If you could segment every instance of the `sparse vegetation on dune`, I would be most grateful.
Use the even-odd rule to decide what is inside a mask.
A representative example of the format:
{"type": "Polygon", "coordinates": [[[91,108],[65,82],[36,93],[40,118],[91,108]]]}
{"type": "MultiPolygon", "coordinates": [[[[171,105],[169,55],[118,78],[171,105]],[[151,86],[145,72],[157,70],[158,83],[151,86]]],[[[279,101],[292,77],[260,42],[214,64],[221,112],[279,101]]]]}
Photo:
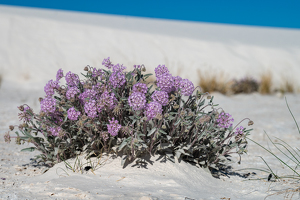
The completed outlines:
{"type": "Polygon", "coordinates": [[[273,87],[273,80],[271,72],[266,72],[262,74],[259,80],[249,77],[241,78],[243,79],[226,80],[224,74],[221,73],[212,75],[208,74],[205,74],[198,70],[199,80],[199,85],[204,92],[219,92],[226,95],[245,93],[259,92],[261,94],[271,94],[275,92],[279,92],[283,94],[286,93],[291,93],[300,92],[299,88],[293,85],[291,81],[285,78],[282,78],[283,82],[279,88],[273,87]]]}

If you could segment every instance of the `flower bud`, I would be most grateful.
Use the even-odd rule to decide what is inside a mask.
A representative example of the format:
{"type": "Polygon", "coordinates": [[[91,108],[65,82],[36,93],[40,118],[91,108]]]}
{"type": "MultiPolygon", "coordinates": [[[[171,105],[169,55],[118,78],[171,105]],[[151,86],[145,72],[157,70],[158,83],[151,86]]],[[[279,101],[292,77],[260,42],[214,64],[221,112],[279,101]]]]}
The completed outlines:
{"type": "Polygon", "coordinates": [[[21,130],[23,129],[23,125],[21,123],[19,126],[20,131],[21,130]]]}
{"type": "Polygon", "coordinates": [[[144,65],[142,65],[141,70],[141,71],[146,72],[146,69],[144,65]]]}
{"type": "Polygon", "coordinates": [[[161,120],[162,118],[162,116],[159,112],[155,117],[156,119],[161,120]]]}
{"type": "Polygon", "coordinates": [[[22,105],[17,108],[21,111],[24,111],[24,106],[22,105]]]}
{"type": "Polygon", "coordinates": [[[9,128],[12,132],[14,130],[14,126],[12,125],[10,125],[9,128]]]}

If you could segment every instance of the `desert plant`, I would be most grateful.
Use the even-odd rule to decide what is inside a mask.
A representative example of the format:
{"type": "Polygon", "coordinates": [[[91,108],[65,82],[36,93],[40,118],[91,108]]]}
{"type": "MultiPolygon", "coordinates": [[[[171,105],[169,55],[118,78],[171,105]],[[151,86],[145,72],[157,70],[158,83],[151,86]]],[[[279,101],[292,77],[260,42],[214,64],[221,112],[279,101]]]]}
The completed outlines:
{"type": "Polygon", "coordinates": [[[259,92],[262,94],[270,94],[271,92],[272,80],[272,76],[270,72],[268,72],[261,75],[261,80],[259,88],[259,92]]]}
{"type": "Polygon", "coordinates": [[[200,79],[199,84],[202,90],[202,92],[210,92],[208,93],[215,92],[219,92],[223,94],[228,94],[229,92],[231,83],[225,80],[225,79],[222,73],[218,74],[207,74],[209,73],[204,74],[199,70],[197,71],[200,79]]]}
{"type": "Polygon", "coordinates": [[[259,83],[255,79],[248,77],[238,80],[234,80],[232,86],[231,84],[231,89],[234,94],[243,93],[248,93],[257,92],[259,87],[259,83]]]}
{"type": "MultiPolygon", "coordinates": [[[[102,63],[108,70],[95,68],[88,66],[83,69],[87,74],[82,74],[85,79],[81,80],[77,74],[69,72],[64,76],[62,69],[58,70],[55,81],[50,80],[44,88],[46,96],[40,99],[41,111],[36,113],[27,105],[21,105],[19,117],[23,122],[18,128],[16,139],[17,144],[27,142],[31,143],[35,146],[23,149],[29,151],[38,150],[42,153],[35,158],[51,166],[58,162],[74,157],[84,152],[89,155],[102,153],[102,148],[105,153],[112,151],[118,155],[122,156],[122,165],[147,155],[160,154],[173,161],[175,156],[179,161],[183,160],[193,162],[203,167],[215,168],[229,160],[230,154],[235,153],[240,155],[247,151],[247,137],[250,131],[237,124],[234,128],[232,116],[213,104],[213,97],[207,95],[208,101],[205,106],[205,95],[187,79],[172,76],[164,65],[159,65],[155,70],[156,77],[155,88],[145,81],[151,74],[142,74],[147,69],[142,65],[134,66],[134,70],[129,72],[124,71],[125,67],[119,64],[113,65],[108,57],[102,63]],[[63,76],[67,84],[61,84],[63,76]]],[[[5,141],[10,141],[10,136],[8,132],[5,136],[5,141]]],[[[250,120],[248,125],[254,124],[250,120]]],[[[14,126],[9,126],[12,131],[14,126]]]]}
{"type": "Polygon", "coordinates": [[[295,91],[294,85],[293,85],[289,79],[285,78],[283,78],[283,82],[280,87],[279,90],[279,92],[284,93],[294,93],[295,91]]]}

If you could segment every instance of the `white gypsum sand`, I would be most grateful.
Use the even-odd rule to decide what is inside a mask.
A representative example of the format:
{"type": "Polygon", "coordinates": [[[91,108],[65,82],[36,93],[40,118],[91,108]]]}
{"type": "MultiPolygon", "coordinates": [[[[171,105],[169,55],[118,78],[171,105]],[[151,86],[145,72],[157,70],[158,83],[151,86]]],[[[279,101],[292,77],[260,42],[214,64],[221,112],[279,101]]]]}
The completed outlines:
{"type": "MultiPolygon", "coordinates": [[[[221,71],[228,74],[229,78],[239,78],[249,75],[257,77],[263,72],[269,70],[273,72],[275,84],[280,84],[281,77],[285,76],[299,85],[300,59],[300,32],[296,30],[288,30],[218,25],[109,16],[0,6],[0,62],[0,72],[3,78],[0,90],[0,135],[2,139],[9,125],[18,125],[18,105],[27,103],[36,112],[40,111],[38,97],[44,96],[43,88],[48,79],[54,79],[57,70],[62,67],[65,73],[70,70],[76,73],[82,72],[84,66],[102,67],[102,59],[110,56],[113,63],[120,63],[130,68],[135,64],[145,64],[149,72],[159,64],[165,64],[174,75],[180,72],[181,77],[191,79],[196,86],[198,81],[197,69],[206,70],[212,73],[221,71]]],[[[152,157],[153,165],[148,164],[146,168],[130,165],[122,169],[119,158],[109,161],[95,171],[95,175],[90,171],[86,174],[73,173],[65,168],[62,162],[43,174],[44,167],[33,167],[29,159],[38,153],[19,152],[28,144],[21,146],[6,143],[0,138],[1,155],[0,160],[0,198],[5,199],[186,199],[219,199],[224,197],[234,199],[260,199],[279,190],[296,186],[279,182],[250,181],[240,176],[251,171],[238,171],[228,177],[222,175],[220,179],[215,179],[201,169],[186,163],[175,164],[168,162],[160,162],[152,157]],[[63,169],[70,175],[67,177],[63,169]]],[[[238,95],[229,97],[214,93],[215,100],[225,111],[233,115],[235,123],[247,116],[255,122],[250,138],[266,146],[269,140],[263,135],[264,130],[271,136],[279,137],[294,147],[299,146],[299,135],[283,99],[273,96],[262,96],[256,93],[249,95],[238,95]]],[[[269,154],[250,142],[248,155],[243,156],[241,165],[233,164],[233,170],[250,167],[266,167],[258,156],[263,156],[275,170],[284,173],[285,169],[269,154]]],[[[300,122],[300,96],[289,94],[287,99],[297,121],[300,122]]],[[[282,199],[284,195],[274,195],[271,199],[282,199]]],[[[265,177],[269,175],[257,172],[257,177],[265,177]]],[[[245,121],[242,125],[247,126],[245,121]]]]}

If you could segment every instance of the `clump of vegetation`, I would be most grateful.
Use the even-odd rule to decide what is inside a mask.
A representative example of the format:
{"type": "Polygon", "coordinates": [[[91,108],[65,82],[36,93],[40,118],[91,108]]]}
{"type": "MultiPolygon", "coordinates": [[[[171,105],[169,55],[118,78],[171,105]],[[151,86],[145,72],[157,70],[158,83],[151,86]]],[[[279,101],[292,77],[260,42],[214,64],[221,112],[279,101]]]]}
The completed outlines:
{"type": "Polygon", "coordinates": [[[259,92],[262,94],[269,94],[273,91],[271,91],[272,81],[272,76],[270,72],[266,73],[264,73],[261,77],[260,85],[259,88],[259,92]]]}
{"type": "MultiPolygon", "coordinates": [[[[36,160],[52,166],[56,163],[75,157],[84,152],[89,156],[104,153],[114,153],[122,157],[122,165],[140,159],[145,155],[159,154],[174,162],[175,157],[179,160],[193,162],[202,167],[218,169],[219,166],[229,161],[231,153],[244,154],[247,150],[247,137],[250,131],[238,124],[233,127],[233,119],[230,114],[217,107],[213,102],[213,97],[201,92],[199,87],[195,88],[192,82],[177,76],[172,76],[165,65],[159,65],[155,70],[156,81],[153,83],[146,80],[153,74],[143,74],[146,70],[145,66],[141,65],[134,66],[134,70],[126,73],[124,65],[113,64],[108,57],[102,63],[107,69],[98,69],[88,66],[84,68],[83,79],[71,72],[63,73],[62,69],[58,70],[55,80],[50,80],[44,88],[46,94],[44,98],[40,98],[41,109],[37,114],[27,105],[19,106],[19,119],[24,122],[18,126],[15,137],[18,144],[26,142],[32,143],[34,147],[26,148],[22,151],[32,151],[37,150],[42,153],[36,156],[36,160]],[[63,85],[63,76],[66,83],[63,85]]],[[[12,137],[7,132],[5,139],[8,143],[12,137]]],[[[11,131],[17,126],[10,126],[11,131]]],[[[249,121],[248,125],[252,125],[253,121],[249,121]]]]}
{"type": "Polygon", "coordinates": [[[238,80],[234,80],[232,86],[231,84],[231,89],[234,94],[243,93],[248,93],[257,92],[259,87],[259,82],[252,78],[248,77],[238,80]]]}
{"type": "Polygon", "coordinates": [[[199,84],[203,92],[209,92],[207,93],[215,92],[219,92],[223,94],[228,94],[230,91],[230,82],[226,81],[223,75],[222,74],[218,75],[219,74],[210,75],[212,74],[205,74],[201,73],[198,69],[198,74],[200,79],[199,84]]]}

